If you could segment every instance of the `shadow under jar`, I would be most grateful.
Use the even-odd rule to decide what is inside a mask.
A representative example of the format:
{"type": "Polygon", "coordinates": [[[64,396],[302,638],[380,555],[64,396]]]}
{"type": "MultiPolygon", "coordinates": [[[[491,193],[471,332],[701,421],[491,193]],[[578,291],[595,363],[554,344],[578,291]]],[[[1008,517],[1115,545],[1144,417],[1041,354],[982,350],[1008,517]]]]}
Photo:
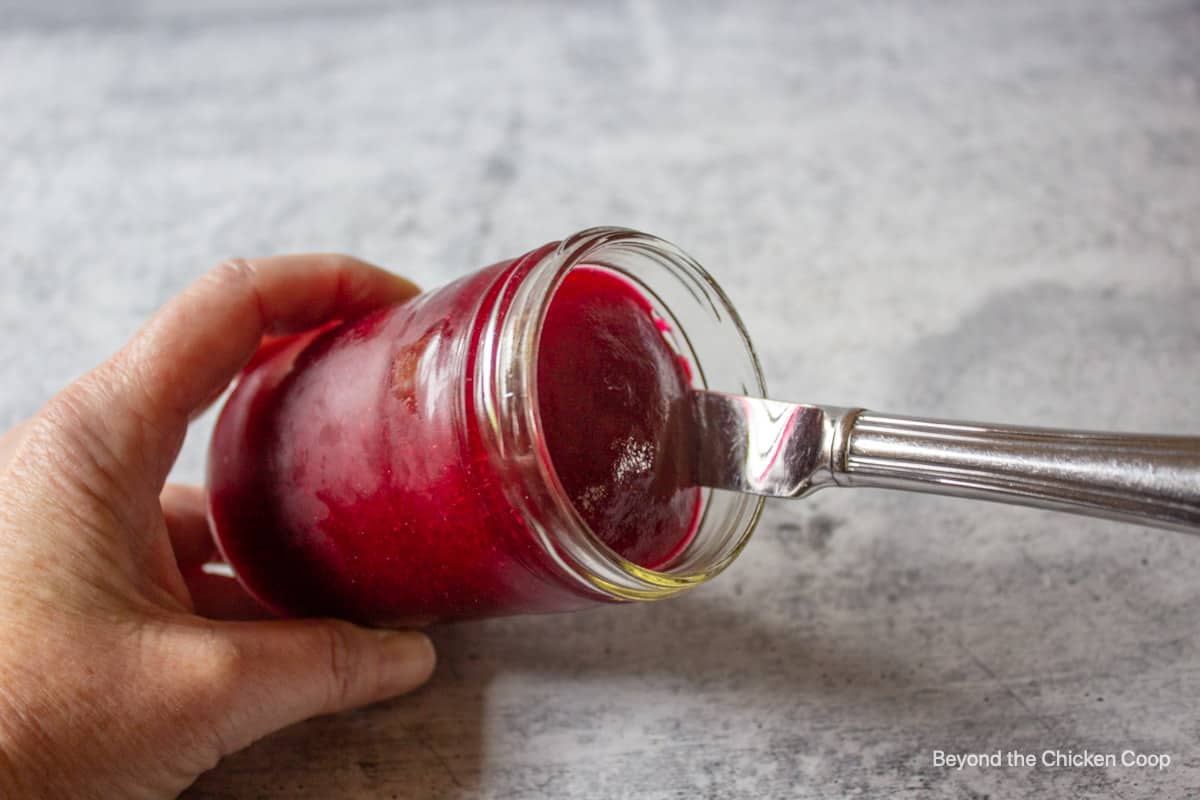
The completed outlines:
{"type": "Polygon", "coordinates": [[[281,342],[247,369],[222,412],[211,442],[208,478],[210,519],[222,553],[246,589],[270,610],[289,616],[332,615],[375,624],[402,626],[501,615],[571,610],[603,603],[660,599],[702,583],[722,571],[744,546],[760,514],[762,497],[695,487],[673,444],[674,415],[654,412],[659,400],[686,403],[690,388],[760,397],[766,395],[760,368],[740,319],[720,289],[694,260],[662,239],[622,229],[595,228],[489,267],[404,303],[338,326],[281,342]],[[620,386],[622,362],[635,372],[642,350],[621,351],[636,335],[626,324],[649,326],[650,353],[668,353],[670,360],[620,386]],[[630,309],[610,330],[585,296],[589,286],[630,309]],[[606,421],[605,391],[623,391],[640,416],[606,421]],[[604,517],[613,508],[628,510],[620,521],[604,517]],[[592,324],[609,340],[589,342],[592,324]],[[681,397],[666,397],[675,380],[681,397]],[[586,472],[611,472],[608,482],[586,472]]]}

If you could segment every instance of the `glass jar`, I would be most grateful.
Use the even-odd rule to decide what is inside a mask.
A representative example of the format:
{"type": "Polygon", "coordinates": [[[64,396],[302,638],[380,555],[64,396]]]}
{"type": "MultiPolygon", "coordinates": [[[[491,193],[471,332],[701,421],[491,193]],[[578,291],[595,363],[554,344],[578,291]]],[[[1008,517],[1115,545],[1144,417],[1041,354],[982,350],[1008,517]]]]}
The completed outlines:
{"type": "Polygon", "coordinates": [[[211,443],[208,474],[210,519],[221,551],[248,592],[282,616],[331,615],[379,625],[418,625],[466,618],[568,610],[603,603],[656,600],[694,587],[721,572],[740,552],[756,524],[763,503],[759,497],[705,489],[696,533],[680,553],[653,570],[626,560],[596,537],[568,499],[549,458],[538,413],[536,369],[541,327],[555,289],[571,269],[584,266],[617,272],[646,297],[673,348],[691,365],[693,387],[765,397],[762,373],[745,329],[722,290],[695,261],[674,246],[653,236],[622,229],[596,227],[491,266],[395,307],[277,344],[246,371],[221,413],[211,443]]]}

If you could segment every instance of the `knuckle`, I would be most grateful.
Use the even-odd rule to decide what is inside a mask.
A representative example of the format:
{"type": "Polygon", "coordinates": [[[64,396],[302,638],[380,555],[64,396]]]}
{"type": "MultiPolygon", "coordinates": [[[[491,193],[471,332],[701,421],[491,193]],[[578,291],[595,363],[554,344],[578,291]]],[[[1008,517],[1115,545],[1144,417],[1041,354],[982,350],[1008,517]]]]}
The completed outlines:
{"type": "Polygon", "coordinates": [[[199,665],[202,673],[198,685],[206,686],[220,697],[230,696],[237,692],[244,683],[250,672],[252,659],[240,642],[231,637],[208,635],[206,639],[199,665]]]}
{"type": "Polygon", "coordinates": [[[131,400],[145,392],[132,377],[124,357],[120,353],[64,389],[51,399],[34,420],[32,427],[33,439],[68,454],[74,466],[71,473],[103,477],[115,484],[122,484],[121,477],[144,466],[162,467],[160,451],[164,445],[175,446],[174,441],[182,439],[183,430],[171,435],[171,425],[158,419],[147,403],[131,400]]]}
{"type": "Polygon", "coordinates": [[[363,262],[359,259],[346,253],[335,252],[323,254],[321,258],[326,267],[334,271],[346,271],[352,268],[361,266],[363,262]]]}
{"type": "Polygon", "coordinates": [[[354,646],[353,637],[349,627],[341,622],[324,626],[322,645],[328,665],[329,686],[326,707],[331,711],[343,708],[353,701],[361,688],[365,675],[365,661],[362,657],[361,649],[354,646]]]}
{"type": "Polygon", "coordinates": [[[208,272],[208,279],[220,284],[240,284],[252,282],[256,271],[254,265],[245,258],[236,257],[225,259],[208,272]]]}
{"type": "Polygon", "coordinates": [[[211,292],[221,296],[225,301],[237,304],[245,309],[245,313],[258,315],[261,320],[264,316],[264,310],[258,287],[258,269],[252,262],[244,258],[230,258],[222,262],[208,272],[191,290],[201,295],[207,295],[211,292]],[[208,284],[208,292],[204,287],[208,284]]]}
{"type": "Polygon", "coordinates": [[[222,635],[213,624],[199,624],[182,631],[174,630],[162,640],[171,689],[167,716],[181,724],[180,734],[194,736],[196,753],[214,760],[233,751],[239,725],[237,710],[246,702],[247,694],[246,680],[252,669],[252,656],[236,638],[222,635]]]}
{"type": "Polygon", "coordinates": [[[74,478],[102,492],[117,493],[122,454],[115,449],[107,427],[97,425],[95,409],[97,391],[85,378],[65,388],[49,401],[31,421],[26,440],[29,446],[25,453],[34,453],[48,470],[42,477],[59,479],[74,478]]]}
{"type": "Polygon", "coordinates": [[[49,400],[35,419],[35,426],[42,430],[61,432],[74,432],[85,427],[93,414],[92,408],[95,404],[95,390],[86,376],[67,385],[49,400]]]}

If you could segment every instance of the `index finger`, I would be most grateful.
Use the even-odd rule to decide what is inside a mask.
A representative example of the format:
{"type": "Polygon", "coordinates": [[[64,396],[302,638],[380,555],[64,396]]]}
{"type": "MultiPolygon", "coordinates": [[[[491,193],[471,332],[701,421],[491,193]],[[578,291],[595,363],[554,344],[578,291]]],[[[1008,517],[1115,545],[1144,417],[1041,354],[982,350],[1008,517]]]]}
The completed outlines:
{"type": "Polygon", "coordinates": [[[355,317],[373,309],[410,298],[420,291],[415,285],[376,266],[343,255],[315,254],[232,260],[217,266],[165,305],[124,348],[83,380],[93,382],[83,420],[118,440],[109,444],[131,468],[130,460],[143,460],[161,486],[173,461],[192,412],[217,395],[247,363],[265,335],[281,335],[311,328],[331,320],[355,317]]]}

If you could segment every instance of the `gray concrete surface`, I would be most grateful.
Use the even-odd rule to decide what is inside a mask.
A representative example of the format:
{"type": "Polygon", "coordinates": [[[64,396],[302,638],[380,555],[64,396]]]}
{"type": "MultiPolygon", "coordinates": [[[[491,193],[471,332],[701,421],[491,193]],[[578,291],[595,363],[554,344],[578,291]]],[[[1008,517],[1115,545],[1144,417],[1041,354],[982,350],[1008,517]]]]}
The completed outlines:
{"type": "MultiPolygon", "coordinates": [[[[678,241],[721,278],[749,323],[777,397],[945,416],[1144,430],[1200,429],[1200,5],[1193,0],[1017,2],[631,3],[133,2],[17,3],[0,1],[0,424],[12,424],[121,343],[149,312],[208,265],[230,254],[341,249],[387,264],[429,286],[591,224],[628,224],[678,241]]],[[[1200,541],[1178,534],[974,503],[881,492],[830,492],[803,503],[773,505],[742,560],[716,582],[668,604],[454,626],[436,631],[442,666],[429,688],[383,707],[298,725],[226,761],[192,788],[191,798],[228,798],[1181,797],[1200,786],[1200,541]],[[967,768],[935,767],[932,752],[1084,750],[1170,753],[1171,768],[967,768]]],[[[176,469],[179,479],[199,479],[210,416],[199,422],[176,469]]]]}

